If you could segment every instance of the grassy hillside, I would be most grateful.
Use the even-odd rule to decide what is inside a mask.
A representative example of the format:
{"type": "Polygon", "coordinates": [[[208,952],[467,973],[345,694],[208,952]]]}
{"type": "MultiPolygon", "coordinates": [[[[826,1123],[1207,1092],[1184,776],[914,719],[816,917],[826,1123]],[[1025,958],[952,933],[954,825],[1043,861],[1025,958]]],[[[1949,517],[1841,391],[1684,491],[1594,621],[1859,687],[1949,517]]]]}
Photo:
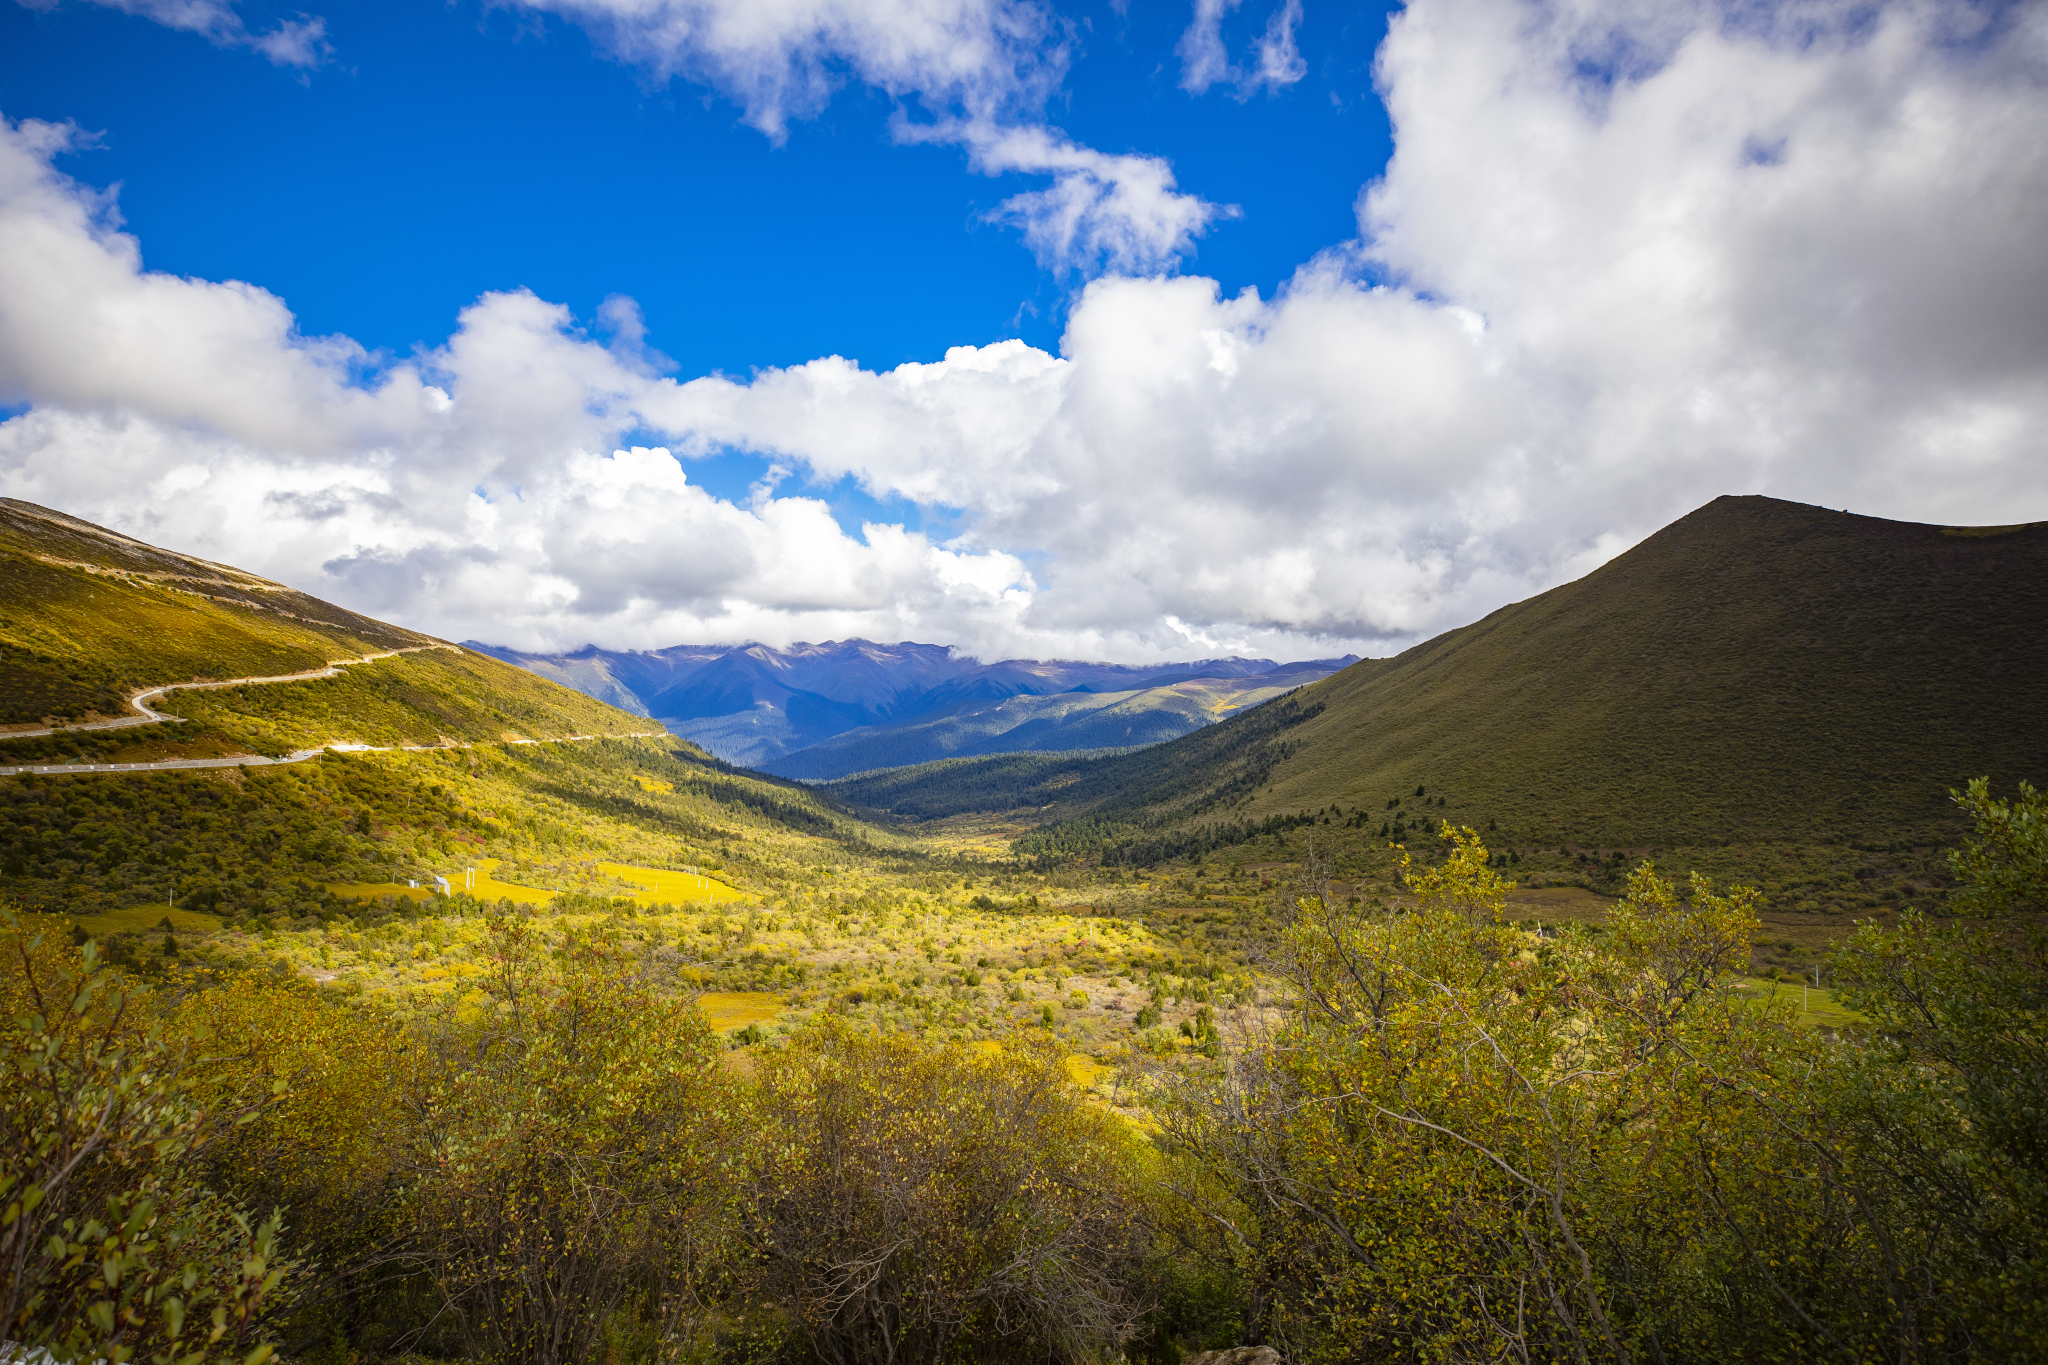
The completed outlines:
{"type": "Polygon", "coordinates": [[[174,691],[159,706],[189,723],[9,740],[0,733],[0,763],[75,759],[114,761],[252,752],[274,755],[336,742],[381,746],[627,733],[650,728],[643,719],[507,663],[353,613],[234,568],[181,556],[31,504],[0,499],[0,724],[127,714],[126,697],[146,685],[315,671],[331,661],[393,650],[416,651],[347,667],[333,679],[174,691]]]}
{"type": "Polygon", "coordinates": [[[380,754],[329,754],[310,762],[280,767],[122,774],[32,775],[0,779],[0,890],[31,905],[92,915],[167,899],[229,918],[297,919],[333,910],[337,898],[321,888],[383,886],[446,875],[460,886],[462,869],[489,857],[550,887],[591,894],[636,891],[597,871],[600,861],[650,867],[728,867],[735,843],[754,843],[753,856],[725,873],[743,884],[773,880],[774,850],[798,836],[829,839],[855,826],[816,797],[735,777],[714,761],[677,743],[630,740],[380,754]]]}
{"type": "MultiPolygon", "coordinates": [[[[1152,750],[1078,765],[1061,773],[1064,787],[1022,793],[1059,803],[1054,816],[1088,816],[1156,828],[1340,807],[1355,824],[1384,824],[1394,801],[1426,790],[1431,807],[1525,845],[1636,848],[1784,840],[1884,843],[1942,838],[1955,824],[1943,793],[1975,774],[1990,774],[2002,789],[2048,770],[2048,525],[1955,529],[1885,521],[1757,497],[1718,499],[1590,575],[1386,660],[1367,661],[1233,720],[1152,750]]],[[[1010,784],[1015,774],[990,768],[990,786],[1010,784]]],[[[972,788],[970,774],[952,773],[953,789],[972,788]]]]}
{"type": "Polygon", "coordinates": [[[256,752],[274,755],[338,742],[386,746],[631,733],[655,728],[647,721],[527,671],[469,651],[451,648],[422,651],[350,666],[334,677],[282,685],[269,684],[172,692],[158,707],[237,741],[256,752]]]}
{"type": "Polygon", "coordinates": [[[1515,827],[1529,839],[1639,844],[1794,836],[1878,842],[1953,824],[1944,792],[1984,773],[2004,787],[2048,772],[2048,524],[1959,532],[1750,497],[1718,499],[1585,578],[1422,645],[1377,669],[1346,672],[1300,695],[1325,709],[1291,736],[1295,749],[1247,807],[1252,812],[1332,800],[1373,806],[1425,784],[1515,827]]]}
{"type": "Polygon", "coordinates": [[[363,617],[242,571],[161,550],[82,521],[17,500],[0,499],[0,726],[128,714],[126,696],[142,687],[173,681],[285,673],[318,668],[331,659],[431,643],[433,638],[363,617]]]}

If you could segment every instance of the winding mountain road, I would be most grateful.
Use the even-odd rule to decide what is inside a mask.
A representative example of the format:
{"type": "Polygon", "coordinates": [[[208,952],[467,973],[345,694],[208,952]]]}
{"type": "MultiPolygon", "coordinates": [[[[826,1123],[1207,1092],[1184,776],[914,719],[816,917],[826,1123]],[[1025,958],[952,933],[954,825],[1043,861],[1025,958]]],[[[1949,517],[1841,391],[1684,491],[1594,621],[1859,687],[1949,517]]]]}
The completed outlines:
{"type": "Polygon", "coordinates": [[[254,676],[207,682],[179,682],[142,689],[130,695],[128,701],[140,714],[133,716],[32,729],[0,731],[0,740],[45,736],[70,732],[120,729],[156,723],[181,721],[185,718],[154,710],[148,703],[173,691],[186,690],[212,690],[243,685],[279,683],[322,679],[337,676],[342,668],[407,653],[446,649],[460,652],[460,647],[448,643],[403,648],[349,659],[331,661],[322,668],[288,675],[254,676]]]}
{"type": "MultiPolygon", "coordinates": [[[[80,731],[120,729],[165,722],[178,722],[186,719],[154,709],[149,703],[174,691],[218,689],[237,686],[309,681],[338,676],[343,668],[408,653],[445,649],[460,652],[460,645],[437,644],[410,647],[331,662],[322,668],[288,675],[254,676],[208,682],[173,683],[139,690],[127,699],[140,715],[27,730],[0,732],[0,740],[43,736],[80,731]]],[[[248,755],[201,759],[175,759],[145,762],[0,765],[0,776],[28,773],[63,774],[270,766],[308,761],[326,751],[347,752],[435,751],[476,747],[471,743],[432,745],[373,746],[364,744],[336,743],[293,752],[282,758],[248,755]]],[[[660,730],[612,735],[576,735],[553,740],[510,740],[506,744],[537,744],[651,736],[667,732],[660,730]]]]}

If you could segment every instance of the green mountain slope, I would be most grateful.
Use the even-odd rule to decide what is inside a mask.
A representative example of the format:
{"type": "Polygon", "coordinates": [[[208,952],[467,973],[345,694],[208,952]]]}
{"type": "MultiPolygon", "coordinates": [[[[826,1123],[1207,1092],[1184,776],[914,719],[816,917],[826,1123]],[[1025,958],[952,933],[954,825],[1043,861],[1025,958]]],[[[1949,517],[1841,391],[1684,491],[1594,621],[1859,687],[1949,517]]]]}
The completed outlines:
{"type": "Polygon", "coordinates": [[[335,660],[410,651],[346,667],[334,678],[171,691],[155,705],[189,723],[11,739],[0,731],[0,765],[68,757],[126,760],[253,751],[272,755],[334,743],[391,746],[631,733],[651,728],[643,719],[512,665],[341,608],[241,570],[176,554],[34,504],[0,499],[0,724],[16,726],[131,715],[128,697],[147,686],[312,672],[335,660]]]}
{"type": "MultiPolygon", "coordinates": [[[[1385,660],[1367,661],[1231,721],[1151,750],[1076,764],[1017,804],[1053,803],[1052,818],[1084,816],[1157,829],[1341,806],[1360,819],[1421,788],[1450,815],[1528,843],[1637,847],[1778,839],[1908,839],[1953,823],[1943,792],[1980,773],[2003,785],[2048,774],[2048,526],[1947,528],[1886,521],[1758,497],[1726,497],[1684,518],[1590,575],[1385,660]]],[[[1017,774],[989,771],[992,786],[1016,785],[1017,774]]],[[[957,771],[946,780],[964,794],[975,783],[957,771]]]]}
{"type": "Polygon", "coordinates": [[[127,715],[127,697],[138,689],[168,682],[288,673],[320,668],[331,659],[437,643],[432,637],[363,617],[252,574],[156,548],[104,528],[18,500],[0,498],[0,726],[127,715]]]}
{"type": "Polygon", "coordinates": [[[232,737],[254,751],[275,755],[332,744],[384,747],[659,732],[658,726],[583,694],[488,657],[452,646],[380,659],[348,667],[334,677],[293,683],[172,692],[158,707],[208,729],[232,737]]]}
{"type": "Polygon", "coordinates": [[[330,745],[378,752],[330,752],[294,764],[98,772],[65,768],[0,775],[0,901],[110,920],[124,934],[158,924],[176,898],[180,931],[220,919],[313,925],[444,877],[460,887],[469,869],[494,858],[504,884],[597,899],[604,909],[641,888],[615,868],[708,869],[722,876],[725,897],[780,886],[795,861],[891,843],[797,784],[735,772],[636,716],[505,662],[354,614],[237,569],[182,557],[30,504],[0,502],[0,578],[8,591],[0,624],[0,698],[18,716],[124,713],[133,690],[183,681],[153,703],[177,722],[0,737],[0,766],[278,755],[330,745]],[[367,653],[382,655],[322,677],[209,686],[199,680],[294,674],[367,653]]]}

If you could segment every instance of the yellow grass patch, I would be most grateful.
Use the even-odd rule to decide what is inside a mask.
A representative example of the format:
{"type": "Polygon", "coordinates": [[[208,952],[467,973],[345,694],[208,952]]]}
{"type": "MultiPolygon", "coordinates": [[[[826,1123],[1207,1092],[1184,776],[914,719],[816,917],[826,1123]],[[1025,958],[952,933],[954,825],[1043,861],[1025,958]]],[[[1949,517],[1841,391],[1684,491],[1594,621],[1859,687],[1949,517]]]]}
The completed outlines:
{"type": "MultiPolygon", "coordinates": [[[[554,898],[554,892],[500,881],[495,878],[494,871],[499,864],[500,859],[488,858],[475,863],[474,885],[469,888],[470,893],[481,900],[492,902],[507,898],[517,904],[545,904],[554,898]]],[[[451,886],[461,886],[465,880],[460,872],[450,876],[451,886]]]]}
{"type": "MultiPolygon", "coordinates": [[[[601,873],[643,888],[630,897],[637,904],[645,906],[664,903],[680,905],[747,901],[747,895],[712,877],[675,871],[601,862],[594,865],[601,873]]],[[[508,899],[521,904],[543,904],[552,900],[556,892],[500,881],[494,876],[499,859],[483,859],[475,864],[476,872],[471,894],[484,901],[508,899]]],[[[451,885],[460,888],[465,880],[460,871],[450,875],[451,885]]]]}
{"type": "Polygon", "coordinates": [[[783,1010],[781,996],[765,992],[706,992],[698,996],[697,1002],[714,1029],[723,1032],[754,1024],[767,1023],[783,1010]]]}
{"type": "Polygon", "coordinates": [[[1746,999],[1790,1004],[1795,1012],[1795,1022],[1805,1027],[1837,1027],[1869,1023],[1868,1018],[1838,1002],[1831,989],[1753,978],[1740,978],[1737,987],[1746,999]]]}
{"type": "MultiPolygon", "coordinates": [[[[1092,1088],[1098,1079],[1113,1069],[1109,1066],[1086,1054],[1070,1054],[1064,1060],[1069,1077],[1078,1085],[1084,1088],[1092,1088]]],[[[1000,1054],[1003,1050],[1001,1043],[994,1040],[979,1040],[969,1044],[973,1049],[993,1055],[1000,1054]]]]}
{"type": "Polygon", "coordinates": [[[694,903],[747,901],[747,895],[722,882],[708,876],[661,869],[651,869],[613,863],[597,863],[598,869],[611,876],[647,888],[633,896],[635,903],[643,905],[666,903],[681,905],[694,903]]]}
{"type": "Polygon", "coordinates": [[[1089,1056],[1081,1054],[1071,1054],[1064,1059],[1070,1076],[1076,1083],[1084,1088],[1092,1088],[1100,1077],[1112,1069],[1089,1056]]]}
{"type": "Polygon", "coordinates": [[[158,929],[167,916],[174,929],[201,932],[217,930],[222,924],[220,917],[178,909],[168,909],[161,905],[138,905],[98,915],[68,917],[92,934],[107,934],[117,932],[158,929]]]}

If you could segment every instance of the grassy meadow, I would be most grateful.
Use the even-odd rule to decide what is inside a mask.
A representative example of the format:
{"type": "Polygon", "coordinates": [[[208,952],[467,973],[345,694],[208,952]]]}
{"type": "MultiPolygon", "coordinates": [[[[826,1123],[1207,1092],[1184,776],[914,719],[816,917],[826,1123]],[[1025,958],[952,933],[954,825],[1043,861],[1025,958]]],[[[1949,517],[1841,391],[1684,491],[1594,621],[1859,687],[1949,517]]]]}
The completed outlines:
{"type": "MultiPolygon", "coordinates": [[[[1148,868],[1018,854],[1030,827],[998,818],[957,817],[916,828],[869,820],[806,788],[738,775],[677,742],[645,739],[324,756],[311,763],[271,769],[15,778],[0,789],[0,885],[22,904],[67,912],[125,965],[168,980],[275,971],[408,1020],[481,1002],[493,916],[527,915],[552,951],[592,934],[642,957],[660,957],[739,1047],[772,1047],[826,1018],[876,1033],[992,1043],[1022,1029],[1042,1033],[1091,1065],[1090,1080],[1126,1101],[1145,1092],[1131,1075],[1166,1061],[1208,1067],[1222,1031],[1258,1026],[1283,992],[1272,963],[1276,931],[1305,891],[1352,905],[1409,904],[1389,842],[1405,838],[1425,865],[1440,856],[1416,802],[1377,823],[1340,810],[1148,868]]],[[[1762,927],[1746,969],[1759,988],[1808,976],[1859,922],[1893,919],[1905,900],[1784,861],[1785,849],[1764,849],[1762,927]]],[[[1627,868],[1603,858],[1594,877],[1579,860],[1531,853],[1500,872],[1515,879],[1504,913],[1529,931],[1605,924],[1627,868]]],[[[1947,881],[1929,849],[1910,870],[1930,888],[1947,881]]],[[[1740,867],[1744,849],[1697,850],[1719,870],[1740,867]]]]}
{"type": "Polygon", "coordinates": [[[1182,882],[1025,870],[998,840],[930,841],[863,821],[801,787],[740,776],[675,741],[637,740],[326,755],[308,763],[268,769],[17,777],[0,786],[0,888],[27,907],[64,911],[127,966],[175,980],[274,970],[408,1017],[473,998],[492,915],[530,914],[548,944],[598,932],[634,951],[672,956],[682,989],[748,1001],[746,1043],[771,1043],[826,1015],[879,1032],[996,1040],[1021,1027],[1047,1032],[1074,1053],[1103,1059],[1193,1051],[1198,1010],[1259,1000],[1250,928],[1271,901],[1247,882],[1188,895],[1182,882]]]}

